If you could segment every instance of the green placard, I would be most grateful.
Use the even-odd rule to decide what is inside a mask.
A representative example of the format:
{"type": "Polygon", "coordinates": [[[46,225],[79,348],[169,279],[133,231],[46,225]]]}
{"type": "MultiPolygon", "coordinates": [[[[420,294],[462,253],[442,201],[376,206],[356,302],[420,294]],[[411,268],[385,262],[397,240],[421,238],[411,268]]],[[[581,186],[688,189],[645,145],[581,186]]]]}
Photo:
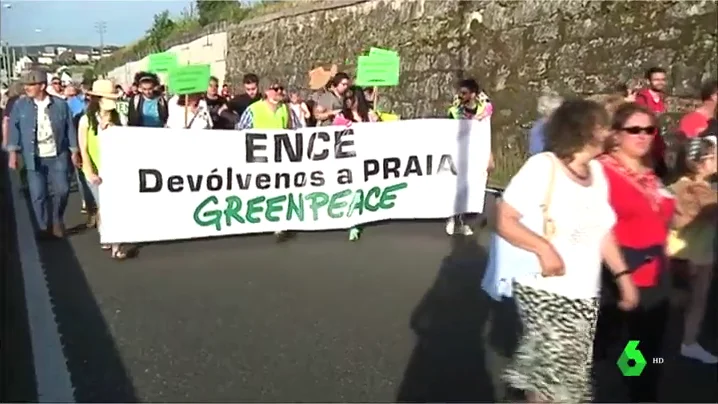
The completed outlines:
{"type": "Polygon", "coordinates": [[[149,55],[148,66],[148,70],[155,73],[168,72],[174,68],[178,65],[177,57],[176,53],[166,52],[149,55]]]}
{"type": "Polygon", "coordinates": [[[200,93],[206,92],[208,87],[210,76],[210,64],[203,64],[201,65],[192,65],[178,66],[169,71],[168,82],[169,86],[172,93],[180,95],[200,93]]]}
{"type": "Polygon", "coordinates": [[[400,58],[396,56],[373,56],[359,56],[357,66],[357,71],[355,85],[370,87],[371,86],[384,87],[395,86],[399,84],[400,66],[400,58]]]}
{"type": "Polygon", "coordinates": [[[399,56],[398,52],[391,50],[384,49],[372,47],[373,48],[370,48],[369,56],[375,56],[379,57],[383,56],[394,57],[399,57],[399,56]]]}

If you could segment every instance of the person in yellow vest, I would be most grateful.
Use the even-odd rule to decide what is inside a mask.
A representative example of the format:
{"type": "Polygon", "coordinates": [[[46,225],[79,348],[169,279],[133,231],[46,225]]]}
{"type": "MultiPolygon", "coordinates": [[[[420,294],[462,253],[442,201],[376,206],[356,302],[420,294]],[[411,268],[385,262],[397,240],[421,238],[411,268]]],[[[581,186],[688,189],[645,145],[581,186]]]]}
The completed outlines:
{"type": "MultiPolygon", "coordinates": [[[[493,112],[493,106],[487,95],[481,90],[476,80],[472,79],[464,79],[459,83],[457,95],[448,111],[447,119],[472,119],[479,120],[490,119],[493,112]]],[[[465,236],[469,236],[473,235],[473,231],[469,225],[465,222],[463,215],[456,215],[447,219],[445,230],[448,235],[454,235],[456,230],[456,221],[459,221],[459,233],[465,236]]],[[[494,165],[493,153],[490,153],[487,171],[493,171],[494,165]]]]}
{"type": "MultiPolygon", "coordinates": [[[[115,91],[113,83],[109,80],[97,80],[92,85],[92,89],[88,93],[90,100],[85,113],[80,119],[78,126],[78,143],[82,159],[82,169],[88,183],[94,206],[98,207],[96,222],[99,222],[99,190],[102,180],[100,176],[100,160],[99,137],[108,127],[121,125],[121,117],[116,108],[116,101],[119,96],[115,91]]],[[[119,244],[101,246],[103,250],[109,250],[113,259],[122,260],[128,257],[128,252],[119,244]]]]}
{"type": "MultiPolygon", "coordinates": [[[[263,99],[253,103],[249,106],[241,116],[236,128],[237,130],[258,129],[297,129],[302,127],[301,121],[291,109],[284,101],[285,97],[285,92],[284,87],[279,80],[270,80],[270,83],[265,92],[263,99]]],[[[287,233],[282,231],[275,232],[278,241],[282,241],[286,239],[287,233]]]]}

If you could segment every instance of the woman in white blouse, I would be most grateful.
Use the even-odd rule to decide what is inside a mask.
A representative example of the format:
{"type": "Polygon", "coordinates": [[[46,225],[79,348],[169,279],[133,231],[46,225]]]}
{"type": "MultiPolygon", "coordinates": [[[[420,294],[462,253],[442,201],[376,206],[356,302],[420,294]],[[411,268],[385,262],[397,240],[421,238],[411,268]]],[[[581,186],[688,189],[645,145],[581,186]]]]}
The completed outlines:
{"type": "Polygon", "coordinates": [[[603,151],[604,141],[609,135],[609,119],[603,107],[589,100],[565,101],[552,115],[545,127],[545,152],[532,156],[512,179],[497,207],[497,234],[494,238],[485,285],[492,282],[499,295],[512,295],[518,308],[524,332],[512,363],[504,374],[509,386],[526,391],[529,402],[590,402],[592,397],[590,377],[593,339],[597,317],[602,261],[607,263],[614,275],[622,296],[622,308],[628,310],[637,305],[637,294],[611,230],[616,218],[608,200],[608,186],[601,165],[593,159],[603,151]]]}
{"type": "Polygon", "coordinates": [[[176,95],[169,100],[168,104],[169,108],[168,113],[167,127],[174,129],[212,129],[213,125],[209,110],[205,100],[203,99],[204,93],[199,94],[181,95],[176,95]],[[187,103],[187,111],[185,111],[185,103],[187,103]]]}

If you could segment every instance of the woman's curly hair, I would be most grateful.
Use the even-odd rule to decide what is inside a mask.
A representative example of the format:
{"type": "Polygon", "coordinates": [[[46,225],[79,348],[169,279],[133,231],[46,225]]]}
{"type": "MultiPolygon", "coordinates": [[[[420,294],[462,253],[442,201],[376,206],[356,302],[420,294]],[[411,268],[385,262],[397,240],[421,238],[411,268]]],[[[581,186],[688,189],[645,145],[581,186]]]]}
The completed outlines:
{"type": "Polygon", "coordinates": [[[137,86],[141,82],[150,81],[156,86],[160,84],[159,77],[154,73],[146,71],[140,71],[134,75],[133,85],[137,86]]]}
{"type": "Polygon", "coordinates": [[[575,154],[583,150],[585,146],[594,141],[594,133],[598,127],[608,127],[610,123],[608,113],[602,105],[593,101],[581,99],[571,99],[564,102],[554,111],[546,125],[546,141],[545,150],[554,153],[558,159],[568,162],[572,161],[575,154]]]}

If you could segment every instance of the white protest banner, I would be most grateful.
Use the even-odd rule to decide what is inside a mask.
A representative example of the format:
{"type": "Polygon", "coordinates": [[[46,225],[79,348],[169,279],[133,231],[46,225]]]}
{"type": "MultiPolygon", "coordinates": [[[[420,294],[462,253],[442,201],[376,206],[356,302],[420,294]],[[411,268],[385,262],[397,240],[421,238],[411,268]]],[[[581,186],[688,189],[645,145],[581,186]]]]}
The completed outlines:
{"type": "Polygon", "coordinates": [[[391,219],[444,218],[458,213],[482,212],[491,142],[489,122],[440,119],[426,119],[376,123],[355,124],[349,128],[335,127],[306,128],[298,131],[274,130],[182,130],[127,127],[113,127],[99,135],[102,154],[100,170],[101,239],[103,243],[160,241],[288,230],[307,231],[349,228],[358,224],[391,219]]]}

